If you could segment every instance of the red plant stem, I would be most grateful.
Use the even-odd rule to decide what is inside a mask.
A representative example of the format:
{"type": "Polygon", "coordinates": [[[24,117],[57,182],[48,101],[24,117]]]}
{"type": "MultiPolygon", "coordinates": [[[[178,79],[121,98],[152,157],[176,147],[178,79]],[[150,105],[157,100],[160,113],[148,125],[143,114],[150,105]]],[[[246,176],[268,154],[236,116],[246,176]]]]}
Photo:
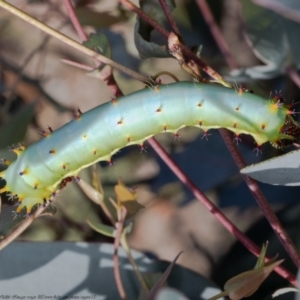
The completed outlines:
{"type": "Polygon", "coordinates": [[[168,38],[169,34],[169,32],[158,24],[156,21],[146,14],[137,6],[135,4],[128,0],[120,0],[118,1],[130,10],[134,12],[145,21],[148,23],[165,37],[168,38]]]}
{"type": "Polygon", "coordinates": [[[80,69],[90,72],[94,70],[94,68],[90,66],[86,65],[73,61],[66,59],[62,59],[60,60],[66,64],[73,66],[79,69],[80,69]]]}
{"type": "MultiPolygon", "coordinates": [[[[146,14],[138,7],[130,1],[128,0],[119,0],[119,2],[123,4],[125,6],[130,10],[134,12],[145,21],[149,23],[152,27],[162,34],[164,37],[168,39],[170,33],[165,29],[159,25],[156,21],[146,14]]],[[[204,62],[201,58],[197,57],[194,53],[192,53],[188,47],[183,44],[180,45],[182,51],[187,59],[192,60],[200,66],[204,72],[205,72],[210,76],[216,80],[221,82],[225,82],[224,81],[221,75],[219,74],[204,62]]]]}
{"type": "MultiPolygon", "coordinates": [[[[78,35],[82,40],[82,41],[86,41],[88,38],[75,13],[74,8],[70,0],[63,0],[69,17],[78,35]]],[[[108,72],[107,69],[103,69],[101,73],[102,80],[106,83],[111,90],[115,96],[119,93],[119,89],[116,83],[111,68],[108,72]]],[[[102,66],[103,63],[98,60],[94,59],[95,64],[98,68],[102,66]]]]}
{"type": "MultiPolygon", "coordinates": [[[[211,202],[197,187],[187,176],[180,168],[172,159],[169,155],[153,137],[147,140],[151,146],[156,152],[160,157],[168,166],[183,184],[191,190],[196,199],[197,199],[214,215],[227,230],[231,233],[250,251],[255,255],[259,256],[260,252],[260,248],[256,245],[242,232],[222,213],[220,209],[211,202]]],[[[297,286],[297,280],[295,276],[281,266],[279,266],[274,270],[284,278],[288,280],[293,285],[297,286]]]]}
{"type": "MultiPolygon", "coordinates": [[[[190,189],[195,197],[219,220],[222,225],[230,232],[250,251],[258,257],[260,253],[260,248],[256,245],[243,233],[222,213],[217,206],[214,205],[195,185],[184,173],[179,167],[161,147],[154,138],[147,140],[153,148],[170,168],[173,172],[179,179],[182,183],[190,189]]],[[[275,271],[293,284],[297,286],[297,280],[295,276],[283,268],[278,266],[275,271]]]]}
{"type": "MultiPolygon", "coordinates": [[[[296,248],[285,230],[274,212],[268,203],[267,200],[261,191],[256,181],[247,176],[242,175],[245,181],[256,200],[268,221],[271,226],[278,237],[281,243],[287,252],[290,256],[292,260],[299,269],[300,266],[300,257],[298,252],[296,248]]],[[[232,141],[231,136],[227,134],[223,128],[219,130],[223,138],[227,147],[239,169],[246,167],[246,165],[238,150],[236,146],[232,141]]]]}
{"type": "Polygon", "coordinates": [[[165,0],[159,0],[160,4],[163,9],[166,16],[171,27],[173,32],[178,36],[180,36],[180,32],[178,27],[172,16],[168,6],[165,0]]]}
{"type": "MultiPolygon", "coordinates": [[[[267,200],[261,191],[256,181],[244,175],[242,175],[247,185],[274,231],[285,249],[298,269],[300,266],[300,256],[295,246],[270,206],[267,201],[267,200]]],[[[215,39],[220,49],[224,55],[230,68],[233,69],[239,67],[230,53],[226,43],[217,25],[207,4],[206,0],[197,0],[196,2],[200,8],[205,19],[210,28],[215,39]]],[[[229,130],[221,129],[219,131],[238,168],[242,170],[246,165],[235,144],[233,143],[231,135],[228,131],[229,130]]],[[[294,76],[296,72],[292,72],[292,68],[286,69],[291,71],[290,73],[295,83],[300,85],[300,77],[294,76]]]]}
{"type": "Polygon", "coordinates": [[[115,280],[120,297],[122,300],[126,300],[127,298],[123,285],[120,273],[119,266],[119,261],[118,250],[124,225],[124,223],[127,211],[126,211],[125,207],[122,207],[120,218],[116,224],[116,235],[114,241],[114,252],[113,256],[114,268],[114,272],[115,280]]]}
{"type": "Polygon", "coordinates": [[[63,0],[69,17],[79,37],[82,41],[86,41],[88,38],[87,34],[86,34],[81,25],[76,15],[72,4],[70,0],[63,0]]]}
{"type": "MultiPolygon", "coordinates": [[[[246,176],[243,176],[244,179],[249,188],[257,202],[260,207],[264,213],[271,226],[278,237],[283,246],[295,264],[299,269],[300,265],[300,257],[294,245],[275,214],[255,181],[246,176]]],[[[225,143],[238,167],[241,169],[245,166],[245,164],[241,155],[232,141],[231,135],[228,131],[224,129],[220,131],[225,143]]],[[[168,38],[169,34],[168,32],[136,6],[128,0],[119,0],[122,4],[131,9],[147,22],[154,28],[167,38],[168,38]]],[[[201,65],[199,62],[198,57],[193,54],[185,45],[182,45],[181,50],[188,56],[192,59],[203,69],[203,63],[205,67],[207,65],[201,61],[201,65]]],[[[210,9],[206,5],[206,12],[210,9]]],[[[210,18],[210,22],[214,22],[214,19],[210,18]]],[[[214,27],[217,27],[216,23],[214,27]]],[[[216,72],[213,70],[214,74],[216,72]]]]}
{"type": "MultiPolygon", "coordinates": [[[[122,207],[121,212],[120,218],[116,224],[116,235],[114,241],[114,252],[113,256],[114,268],[114,274],[115,280],[120,297],[123,300],[127,300],[126,293],[122,281],[119,268],[119,261],[118,250],[120,243],[121,237],[123,230],[125,219],[127,212],[125,207],[122,207]]],[[[82,40],[87,40],[87,36],[84,31],[75,13],[72,5],[70,0],[64,0],[68,13],[73,25],[78,33],[82,40]]],[[[105,80],[109,87],[111,88],[115,95],[119,89],[114,79],[112,72],[110,72],[105,80]]],[[[96,64],[99,66],[103,63],[96,61],[96,64]]]]}
{"type": "Polygon", "coordinates": [[[228,65],[231,69],[235,69],[239,67],[235,60],[232,56],[230,52],[229,48],[221,32],[207,3],[206,0],[196,0],[196,2],[199,8],[200,9],[205,20],[210,29],[213,36],[216,42],[226,61],[228,65]]]}

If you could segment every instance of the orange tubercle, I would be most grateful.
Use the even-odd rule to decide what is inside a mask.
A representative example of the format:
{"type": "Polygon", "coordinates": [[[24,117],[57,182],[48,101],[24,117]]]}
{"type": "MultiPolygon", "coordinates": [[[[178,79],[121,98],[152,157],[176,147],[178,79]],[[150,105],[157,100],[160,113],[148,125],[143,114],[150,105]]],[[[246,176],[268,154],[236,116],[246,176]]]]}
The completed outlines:
{"type": "Polygon", "coordinates": [[[24,169],[23,171],[19,172],[20,177],[21,176],[26,175],[29,173],[28,170],[29,169],[24,169]]]}

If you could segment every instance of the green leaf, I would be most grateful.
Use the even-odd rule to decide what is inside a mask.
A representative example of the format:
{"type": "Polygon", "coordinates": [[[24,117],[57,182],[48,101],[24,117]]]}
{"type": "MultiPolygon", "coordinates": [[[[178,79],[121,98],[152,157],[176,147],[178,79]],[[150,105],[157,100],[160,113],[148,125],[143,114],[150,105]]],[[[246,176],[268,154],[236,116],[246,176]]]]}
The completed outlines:
{"type": "Polygon", "coordinates": [[[35,103],[30,103],[32,104],[27,105],[13,116],[12,117],[8,123],[3,126],[0,130],[0,149],[5,148],[9,145],[15,144],[23,141],[24,138],[27,131],[27,128],[34,116],[35,110],[35,103]]]}
{"type": "Polygon", "coordinates": [[[105,225],[101,223],[91,223],[91,221],[89,220],[87,220],[88,225],[93,229],[99,233],[106,236],[113,238],[114,238],[114,234],[115,228],[110,226],[105,225]]]}
{"type": "MultiPolygon", "coordinates": [[[[151,41],[151,34],[154,28],[151,26],[141,18],[137,18],[134,31],[134,38],[135,44],[141,58],[144,59],[152,57],[156,57],[160,58],[171,57],[169,53],[166,45],[160,45],[151,41]]],[[[141,0],[140,5],[141,9],[149,16],[162,26],[163,26],[164,22],[166,19],[164,12],[157,0],[141,0]]],[[[171,11],[175,8],[175,4],[173,0],[166,1],[170,11],[171,11]]]]}
{"type": "Polygon", "coordinates": [[[280,260],[262,268],[245,272],[238,275],[232,278],[226,282],[224,286],[224,290],[230,291],[228,294],[229,298],[233,300],[238,300],[247,297],[251,296],[259,287],[262,283],[270,274],[274,269],[276,267],[284,261],[280,260]]]}
{"type": "Polygon", "coordinates": [[[258,269],[264,267],[265,263],[265,258],[268,246],[268,241],[265,245],[264,243],[259,256],[255,266],[254,269],[258,269]]]}
{"type": "Polygon", "coordinates": [[[96,33],[91,33],[87,41],[83,42],[83,45],[105,56],[109,58],[111,58],[111,51],[110,47],[109,42],[106,36],[103,32],[98,32],[96,33]]]}
{"type": "Polygon", "coordinates": [[[231,73],[233,76],[238,77],[239,80],[252,78],[257,79],[264,79],[273,78],[281,74],[284,74],[287,66],[291,65],[300,66],[300,56],[298,55],[300,46],[300,41],[298,37],[298,33],[300,29],[300,24],[285,18],[272,11],[260,6],[256,5],[250,0],[241,1],[242,4],[245,21],[247,35],[254,53],[265,65],[261,65],[241,70],[237,70],[231,73]]]}
{"type": "Polygon", "coordinates": [[[274,185],[299,186],[300,184],[300,150],[295,150],[297,151],[292,151],[287,154],[274,158],[267,160],[266,161],[243,168],[240,172],[256,180],[266,183],[274,185]]]}
{"type": "Polygon", "coordinates": [[[102,192],[96,189],[84,180],[80,180],[78,184],[79,186],[88,198],[92,200],[95,203],[99,205],[102,205],[104,202],[104,196],[102,192]]]}
{"type": "Polygon", "coordinates": [[[172,269],[176,263],[176,262],[179,257],[183,252],[180,252],[174,259],[167,269],[163,274],[159,280],[153,287],[146,297],[145,300],[150,300],[154,299],[155,296],[161,288],[162,288],[166,281],[172,270],[172,269]]]}
{"type": "Polygon", "coordinates": [[[268,264],[261,268],[248,271],[241,273],[238,275],[233,277],[226,282],[224,286],[224,291],[208,299],[209,300],[216,300],[224,296],[228,296],[232,300],[239,300],[252,295],[260,286],[263,282],[277,266],[285,260],[280,260],[278,261],[273,261],[272,263],[268,264]]]}

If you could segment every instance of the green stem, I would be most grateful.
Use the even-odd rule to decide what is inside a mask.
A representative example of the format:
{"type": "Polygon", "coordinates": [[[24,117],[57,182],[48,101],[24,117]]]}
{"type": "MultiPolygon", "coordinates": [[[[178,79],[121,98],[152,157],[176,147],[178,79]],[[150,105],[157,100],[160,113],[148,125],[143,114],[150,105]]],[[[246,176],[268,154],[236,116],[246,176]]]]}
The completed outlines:
{"type": "Polygon", "coordinates": [[[130,248],[127,241],[126,234],[127,234],[126,229],[126,227],[123,231],[120,242],[126,253],[129,261],[130,262],[137,277],[140,283],[146,294],[149,293],[150,289],[145,281],[143,277],[139,271],[138,267],[136,263],[131,254],[130,248]]]}

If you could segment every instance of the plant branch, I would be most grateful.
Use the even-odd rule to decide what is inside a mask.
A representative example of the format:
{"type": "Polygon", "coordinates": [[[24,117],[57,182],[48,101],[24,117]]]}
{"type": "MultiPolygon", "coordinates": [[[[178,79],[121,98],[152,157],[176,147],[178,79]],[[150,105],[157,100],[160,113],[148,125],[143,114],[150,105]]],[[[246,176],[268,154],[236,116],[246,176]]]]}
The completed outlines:
{"type": "Polygon", "coordinates": [[[65,6],[69,17],[79,37],[82,41],[86,41],[88,38],[87,34],[86,34],[81,25],[77,17],[72,4],[70,0],[63,0],[65,6]]]}
{"type": "MultiPolygon", "coordinates": [[[[119,268],[119,262],[118,249],[121,242],[127,254],[128,258],[132,265],[135,272],[143,287],[146,288],[146,292],[148,291],[147,287],[131,255],[129,247],[127,243],[126,237],[126,233],[123,231],[125,219],[127,212],[125,207],[122,206],[119,221],[115,224],[116,228],[116,236],[114,242],[114,252],[113,256],[114,266],[114,272],[115,280],[119,294],[122,300],[126,300],[127,298],[126,293],[123,286],[119,268]]],[[[87,40],[87,37],[75,13],[72,5],[70,0],[64,0],[65,4],[71,20],[78,34],[83,40],[87,40]]],[[[111,88],[115,95],[119,89],[117,83],[116,84],[111,68],[109,73],[107,73],[106,82],[110,88],[111,88]]],[[[109,210],[106,206],[104,201],[101,201],[102,205],[102,208],[109,219],[113,222],[113,218],[111,215],[109,210]]],[[[100,182],[100,178],[96,178],[94,177],[95,183],[98,186],[94,188],[99,194],[102,190],[101,184],[100,182]]],[[[96,65],[100,66],[101,62],[96,61],[96,65]]],[[[97,173],[94,169],[94,175],[97,173]]]]}
{"type": "MultiPolygon", "coordinates": [[[[285,230],[274,212],[270,206],[267,200],[261,191],[256,181],[245,175],[242,175],[245,181],[257,202],[278,238],[296,266],[300,269],[300,257],[298,251],[285,230]]],[[[227,147],[239,169],[246,167],[246,165],[236,146],[232,141],[231,135],[223,129],[219,129],[220,132],[224,140],[227,147]]]]}
{"type": "Polygon", "coordinates": [[[83,64],[73,61],[66,59],[61,59],[62,62],[69,65],[73,66],[79,69],[85,70],[86,71],[91,72],[96,68],[83,64]]]}
{"type": "MultiPolygon", "coordinates": [[[[300,269],[300,256],[296,248],[274,212],[268,202],[264,195],[261,191],[256,181],[243,174],[242,176],[248,187],[268,221],[281,243],[289,255],[296,266],[300,269]]],[[[207,4],[206,0],[197,0],[197,4],[201,10],[204,17],[211,30],[214,37],[220,49],[225,57],[230,68],[234,69],[238,67],[237,63],[231,55],[228,47],[219,29],[207,4]]],[[[239,169],[243,169],[246,165],[241,155],[233,141],[230,133],[224,129],[220,129],[219,131],[230,153],[239,169]]],[[[299,76],[293,81],[300,84],[299,76]]],[[[292,78],[294,78],[294,73],[291,70],[292,78]]]]}
{"type": "MultiPolygon", "coordinates": [[[[84,41],[88,40],[88,37],[80,23],[78,19],[74,10],[74,8],[70,0],[64,0],[64,3],[67,10],[67,12],[72,23],[79,37],[84,41]]],[[[99,73],[100,77],[107,85],[111,90],[116,97],[119,91],[119,88],[117,84],[113,75],[112,69],[113,68],[105,66],[99,73]]],[[[102,66],[102,61],[94,59],[95,64],[98,69],[102,66]]]]}
{"type": "Polygon", "coordinates": [[[127,298],[122,282],[122,281],[119,268],[119,261],[118,250],[123,230],[124,224],[125,219],[127,211],[126,211],[125,207],[122,207],[121,214],[119,219],[117,223],[115,224],[116,228],[116,234],[114,242],[114,252],[113,256],[114,268],[114,272],[115,280],[119,294],[122,300],[126,300],[127,298]]]}
{"type": "MultiPolygon", "coordinates": [[[[225,86],[230,87],[232,86],[226,82],[219,73],[214,70],[209,66],[200,58],[195,55],[188,47],[183,44],[180,44],[180,47],[183,53],[187,59],[192,60],[200,66],[204,72],[205,72],[210,76],[216,81],[225,86]]],[[[129,9],[134,12],[145,21],[149,23],[152,27],[162,34],[167,40],[170,34],[167,30],[162,27],[153,19],[146,14],[139,8],[129,0],[119,0],[119,2],[129,9]]]]}
{"type": "Polygon", "coordinates": [[[180,36],[180,32],[174,19],[172,15],[166,2],[166,0],[159,0],[160,4],[163,9],[166,16],[171,27],[173,32],[178,36],[180,36]]]}
{"type": "Polygon", "coordinates": [[[196,3],[201,11],[204,18],[211,31],[212,34],[216,42],[226,61],[228,65],[231,69],[235,69],[239,67],[235,60],[231,54],[228,46],[222,34],[206,1],[207,0],[196,0],[196,3]]]}
{"type": "Polygon", "coordinates": [[[134,259],[132,256],[129,244],[128,245],[126,234],[127,236],[126,227],[123,231],[122,236],[120,242],[124,250],[126,251],[128,259],[131,264],[134,271],[143,289],[146,294],[148,293],[150,289],[147,284],[139,270],[139,268],[134,259]]]}
{"type": "MultiPolygon", "coordinates": [[[[287,252],[295,264],[299,269],[300,265],[300,256],[295,246],[270,206],[267,201],[263,194],[260,190],[257,183],[253,180],[246,176],[243,177],[245,181],[257,202],[280,241],[287,252]]],[[[241,155],[234,144],[231,137],[230,133],[226,129],[221,129],[220,132],[226,145],[229,150],[235,162],[240,169],[246,166],[241,155]]],[[[157,30],[162,33],[165,37],[169,38],[169,33],[163,28],[155,21],[151,19],[142,11],[128,0],[118,0],[122,3],[133,9],[138,15],[146,21],[157,30]]],[[[214,30],[217,37],[221,36],[217,26],[207,5],[204,5],[204,14],[212,16],[208,20],[213,23],[214,30]]],[[[194,59],[195,54],[190,53],[193,60],[197,63],[199,62],[194,59]]],[[[222,38],[222,46],[226,45],[225,41],[222,38]]],[[[232,57],[230,66],[231,66],[233,59],[232,57]]],[[[181,47],[182,51],[184,50],[184,47],[181,47]]],[[[201,1],[202,5],[205,0],[201,1]]],[[[187,52],[191,52],[188,48],[187,52]]],[[[237,65],[235,61],[233,65],[237,65]]],[[[202,65],[198,65],[202,68],[203,69],[202,65]]],[[[227,45],[226,47],[229,53],[227,45]]]]}
{"type": "MultiPolygon", "coordinates": [[[[196,199],[197,199],[212,213],[227,230],[231,233],[251,252],[258,257],[260,253],[260,248],[256,245],[242,232],[223,214],[219,208],[210,201],[184,173],[176,163],[172,159],[169,155],[159,144],[153,137],[148,140],[149,143],[158,154],[162,160],[166,163],[173,172],[184,185],[191,190],[196,199]]],[[[297,280],[295,276],[280,266],[279,266],[274,270],[284,278],[288,280],[293,285],[297,286],[297,280]]]]}

